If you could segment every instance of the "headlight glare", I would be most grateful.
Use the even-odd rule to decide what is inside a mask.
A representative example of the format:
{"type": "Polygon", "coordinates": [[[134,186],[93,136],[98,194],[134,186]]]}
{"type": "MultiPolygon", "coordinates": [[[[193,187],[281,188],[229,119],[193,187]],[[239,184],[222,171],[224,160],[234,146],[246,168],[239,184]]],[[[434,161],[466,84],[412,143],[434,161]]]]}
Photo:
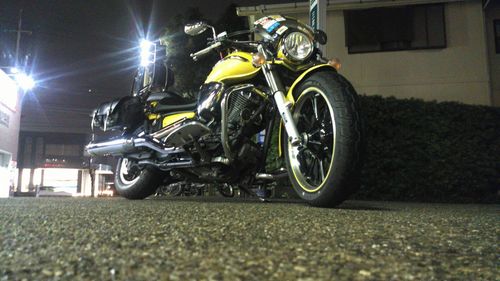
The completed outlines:
{"type": "Polygon", "coordinates": [[[154,63],[155,57],[155,45],[154,43],[144,39],[140,42],[140,49],[141,63],[140,61],[141,66],[147,66],[151,63],[154,63]]]}
{"type": "Polygon", "coordinates": [[[291,60],[296,61],[302,61],[308,58],[312,53],[314,48],[312,40],[305,34],[301,32],[293,32],[285,37],[283,45],[283,50],[286,57],[291,60]]]}

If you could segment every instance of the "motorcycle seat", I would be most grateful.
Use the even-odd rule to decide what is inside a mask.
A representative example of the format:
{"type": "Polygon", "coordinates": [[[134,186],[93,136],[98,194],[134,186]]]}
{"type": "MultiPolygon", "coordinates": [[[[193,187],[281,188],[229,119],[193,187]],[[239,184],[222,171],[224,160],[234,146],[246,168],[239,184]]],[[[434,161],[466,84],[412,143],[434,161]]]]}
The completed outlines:
{"type": "Polygon", "coordinates": [[[146,101],[151,102],[157,102],[157,105],[153,107],[151,111],[154,113],[166,113],[182,111],[194,111],[197,106],[197,102],[191,102],[180,95],[176,93],[171,91],[163,92],[154,93],[150,94],[146,101]]]}

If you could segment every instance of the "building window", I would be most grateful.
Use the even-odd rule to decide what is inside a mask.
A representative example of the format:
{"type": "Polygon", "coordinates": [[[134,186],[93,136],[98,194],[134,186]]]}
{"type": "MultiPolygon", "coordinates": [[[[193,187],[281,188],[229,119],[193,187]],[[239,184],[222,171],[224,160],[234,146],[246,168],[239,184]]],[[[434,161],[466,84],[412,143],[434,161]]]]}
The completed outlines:
{"type": "Polygon", "coordinates": [[[494,20],[494,27],[495,43],[496,53],[499,54],[500,54],[500,19],[498,20],[494,20]]]}
{"type": "Polygon", "coordinates": [[[396,7],[389,7],[358,10],[348,10],[344,11],[344,16],[346,31],[346,44],[349,54],[358,53],[409,50],[442,48],[446,48],[446,36],[443,4],[434,4],[432,5],[420,5],[396,7]]]}

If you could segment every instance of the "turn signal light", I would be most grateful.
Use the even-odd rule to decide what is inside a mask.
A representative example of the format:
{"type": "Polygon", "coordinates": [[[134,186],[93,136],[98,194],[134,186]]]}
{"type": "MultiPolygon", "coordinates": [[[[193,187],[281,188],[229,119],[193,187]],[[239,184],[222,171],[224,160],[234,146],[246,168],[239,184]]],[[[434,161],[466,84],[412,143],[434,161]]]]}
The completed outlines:
{"type": "Polygon", "coordinates": [[[336,69],[337,71],[340,70],[340,69],[342,65],[340,59],[336,58],[334,58],[328,61],[329,66],[330,65],[336,69]]]}
{"type": "Polygon", "coordinates": [[[261,65],[265,64],[266,60],[263,54],[262,54],[258,52],[252,55],[252,62],[253,66],[257,68],[263,66],[261,65]]]}

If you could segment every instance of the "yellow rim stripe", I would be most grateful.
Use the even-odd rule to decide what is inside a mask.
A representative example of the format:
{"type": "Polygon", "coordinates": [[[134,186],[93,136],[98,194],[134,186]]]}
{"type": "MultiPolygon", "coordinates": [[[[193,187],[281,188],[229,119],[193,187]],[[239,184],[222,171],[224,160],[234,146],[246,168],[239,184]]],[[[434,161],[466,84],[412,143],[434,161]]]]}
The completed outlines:
{"type": "MultiPolygon", "coordinates": [[[[292,170],[294,177],[301,187],[301,188],[307,192],[312,193],[317,191],[321,189],[325,184],[331,172],[334,160],[335,153],[336,137],[336,127],[334,128],[333,141],[332,157],[327,174],[324,181],[317,188],[313,189],[309,189],[303,185],[296,175],[295,171],[292,166],[292,170]]],[[[298,99],[303,95],[311,91],[316,91],[316,92],[321,94],[325,99],[326,100],[327,98],[325,93],[321,90],[315,87],[310,87],[308,88],[302,92],[298,99]]],[[[331,112],[332,122],[335,127],[335,121],[334,116],[333,109],[330,103],[327,102],[329,108],[331,112]]],[[[288,143],[288,150],[290,150],[290,143],[288,143]]]]}

